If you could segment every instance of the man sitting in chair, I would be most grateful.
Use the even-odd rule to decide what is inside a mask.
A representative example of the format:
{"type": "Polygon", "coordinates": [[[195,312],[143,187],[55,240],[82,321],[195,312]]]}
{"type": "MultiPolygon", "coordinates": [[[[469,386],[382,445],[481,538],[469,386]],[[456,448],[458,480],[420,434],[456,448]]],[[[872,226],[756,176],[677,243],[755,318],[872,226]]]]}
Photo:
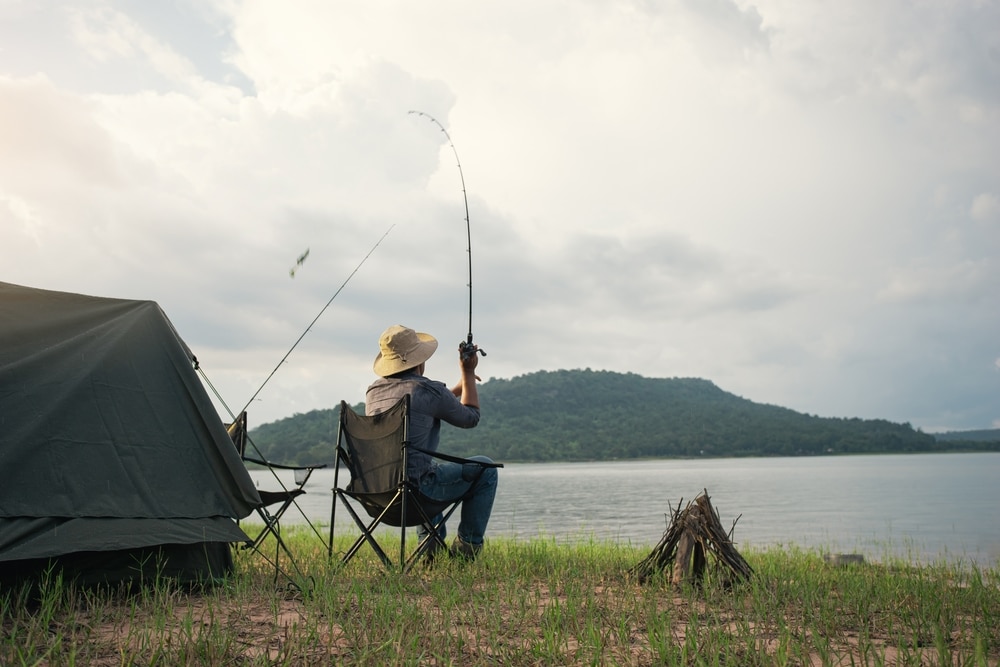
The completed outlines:
{"type": "MultiPolygon", "coordinates": [[[[461,380],[450,391],[444,383],[424,377],[425,363],[437,349],[438,341],[432,336],[395,324],[382,333],[379,343],[380,351],[373,365],[374,372],[381,377],[368,387],[366,395],[366,415],[375,415],[393,406],[406,394],[410,394],[410,445],[430,451],[438,451],[441,421],[462,428],[473,428],[479,423],[480,415],[476,370],[479,355],[474,353],[463,359],[460,354],[461,380]]],[[[456,537],[449,550],[451,556],[471,560],[481,551],[495,496],[498,475],[495,469],[436,460],[419,451],[411,451],[408,457],[408,476],[429,498],[444,499],[470,494],[461,504],[461,518],[456,537]]],[[[474,456],[469,459],[492,463],[487,456],[474,456]]],[[[438,534],[444,541],[446,528],[442,526],[438,534]]],[[[433,516],[435,525],[441,519],[433,516]]],[[[426,537],[421,526],[421,538],[426,537]]]]}

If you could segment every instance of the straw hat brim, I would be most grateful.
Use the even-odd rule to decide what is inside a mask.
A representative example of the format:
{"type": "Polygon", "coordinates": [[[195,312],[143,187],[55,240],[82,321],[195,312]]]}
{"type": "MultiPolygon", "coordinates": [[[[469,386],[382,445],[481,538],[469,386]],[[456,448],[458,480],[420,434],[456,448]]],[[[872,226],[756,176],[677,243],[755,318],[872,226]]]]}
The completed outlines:
{"type": "Polygon", "coordinates": [[[374,372],[381,377],[387,377],[414,368],[427,361],[434,353],[438,346],[438,341],[428,333],[415,332],[416,338],[406,350],[395,350],[383,345],[382,349],[375,359],[373,365],[374,372]]]}

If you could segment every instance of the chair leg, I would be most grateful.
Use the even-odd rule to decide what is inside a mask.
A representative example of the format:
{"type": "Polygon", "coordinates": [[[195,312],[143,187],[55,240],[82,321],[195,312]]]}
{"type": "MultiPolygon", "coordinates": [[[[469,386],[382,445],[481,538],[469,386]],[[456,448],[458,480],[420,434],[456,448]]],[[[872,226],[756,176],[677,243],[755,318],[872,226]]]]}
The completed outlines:
{"type": "Polygon", "coordinates": [[[279,574],[284,575],[292,584],[297,586],[290,575],[281,570],[280,563],[280,555],[283,551],[300,579],[304,580],[305,576],[299,567],[290,549],[281,536],[280,531],[280,517],[290,504],[289,500],[274,514],[268,513],[264,507],[257,507],[258,514],[264,523],[264,527],[253,542],[246,547],[254,550],[275,568],[274,581],[276,585],[279,574]],[[275,554],[273,562],[260,548],[269,534],[275,538],[275,554]]]}
{"type": "Polygon", "coordinates": [[[453,504],[442,516],[441,520],[435,524],[421,505],[414,502],[421,520],[423,526],[428,535],[420,542],[415,550],[405,562],[402,568],[404,573],[409,572],[431,548],[431,541],[436,542],[440,547],[447,548],[447,546],[439,535],[439,531],[446,523],[458,507],[457,503],[453,504]]]}
{"type": "MultiPolygon", "coordinates": [[[[406,526],[400,526],[400,553],[398,565],[402,573],[407,573],[429,552],[435,543],[440,547],[448,548],[438,533],[458,508],[459,502],[454,503],[443,513],[440,521],[435,524],[422,505],[412,498],[407,505],[407,512],[416,512],[419,523],[427,533],[408,557],[406,555],[406,526]]],[[[341,560],[342,565],[347,563],[353,558],[366,542],[370,545],[385,567],[391,570],[396,565],[374,538],[373,531],[379,526],[396,501],[390,502],[382,512],[368,523],[363,520],[348,500],[347,495],[335,490],[334,504],[339,496],[341,501],[362,533],[347,551],[341,560]]],[[[331,524],[331,534],[329,552],[332,559],[333,527],[331,524]]]]}
{"type": "Polygon", "coordinates": [[[434,528],[428,524],[423,525],[428,534],[420,541],[414,551],[406,561],[403,569],[404,573],[407,572],[424,557],[434,549],[435,543],[439,549],[446,549],[447,545],[434,528]]]}
{"type": "Polygon", "coordinates": [[[345,564],[354,556],[363,544],[367,541],[387,568],[392,568],[392,561],[374,539],[371,533],[381,521],[381,516],[373,520],[370,524],[366,525],[354,509],[346,499],[342,497],[343,503],[362,532],[362,533],[347,552],[341,562],[345,564]]]}

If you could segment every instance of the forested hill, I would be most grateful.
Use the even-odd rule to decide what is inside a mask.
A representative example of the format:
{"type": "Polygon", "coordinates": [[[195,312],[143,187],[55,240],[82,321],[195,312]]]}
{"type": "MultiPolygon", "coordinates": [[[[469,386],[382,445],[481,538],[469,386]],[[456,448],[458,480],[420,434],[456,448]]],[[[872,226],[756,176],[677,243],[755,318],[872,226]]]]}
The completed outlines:
{"type": "MultiPolygon", "coordinates": [[[[479,386],[483,417],[477,429],[442,428],[442,450],[458,455],[485,454],[502,461],[569,461],[667,457],[776,456],[947,451],[956,449],[957,443],[943,442],[908,425],[886,421],[811,416],[785,408],[753,402],[720,389],[708,380],[689,378],[653,379],[637,375],[587,370],[542,371],[509,379],[491,379],[479,386]]],[[[300,463],[332,461],[339,409],[311,411],[251,429],[251,439],[271,461],[300,463]]],[[[1000,450],[1000,443],[961,443],[960,448],[1000,450]]]]}
{"type": "Polygon", "coordinates": [[[1000,429],[988,429],[984,430],[954,431],[934,434],[938,440],[948,441],[983,442],[1000,442],[1000,429]]]}

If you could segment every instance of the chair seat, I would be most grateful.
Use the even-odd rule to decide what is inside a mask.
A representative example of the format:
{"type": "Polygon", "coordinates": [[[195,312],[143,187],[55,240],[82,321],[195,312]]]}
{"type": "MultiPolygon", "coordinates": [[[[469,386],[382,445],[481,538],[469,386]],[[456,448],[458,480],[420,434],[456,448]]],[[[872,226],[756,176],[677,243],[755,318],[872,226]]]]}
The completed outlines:
{"type": "MultiPolygon", "coordinates": [[[[344,494],[358,501],[371,518],[381,517],[381,522],[394,527],[399,527],[403,525],[402,506],[402,498],[396,489],[387,492],[371,493],[343,490],[344,494]]],[[[409,503],[418,502],[425,516],[435,516],[462,499],[458,498],[445,501],[435,500],[412,489],[409,493],[409,503]]],[[[420,526],[423,522],[422,514],[413,507],[407,514],[406,527],[420,526]]]]}
{"type": "Polygon", "coordinates": [[[275,491],[257,490],[262,502],[263,506],[267,506],[288,501],[306,493],[302,488],[295,488],[287,491],[275,491]]]}

